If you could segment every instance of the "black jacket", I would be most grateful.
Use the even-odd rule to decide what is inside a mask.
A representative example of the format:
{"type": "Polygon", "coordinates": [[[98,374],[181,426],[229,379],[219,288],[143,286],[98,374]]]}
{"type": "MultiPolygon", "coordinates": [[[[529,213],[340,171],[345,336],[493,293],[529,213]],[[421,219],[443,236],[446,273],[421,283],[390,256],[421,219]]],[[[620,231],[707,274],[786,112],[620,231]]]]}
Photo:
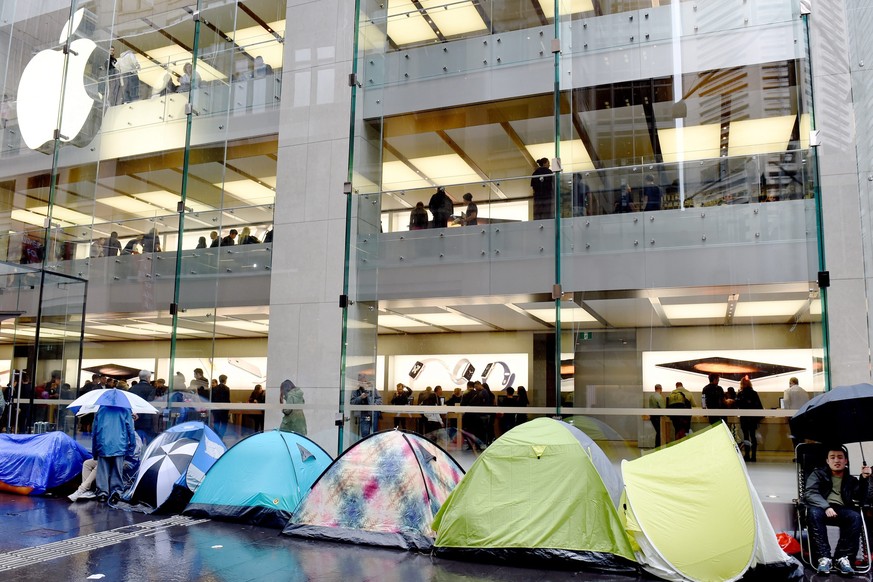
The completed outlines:
{"type": "MultiPolygon", "coordinates": [[[[809,505],[816,506],[826,510],[829,506],[827,498],[833,486],[830,469],[826,467],[821,467],[814,470],[807,478],[803,497],[803,501],[809,505]]],[[[846,472],[843,477],[840,493],[845,507],[854,507],[870,498],[870,479],[860,479],[846,472]]]]}

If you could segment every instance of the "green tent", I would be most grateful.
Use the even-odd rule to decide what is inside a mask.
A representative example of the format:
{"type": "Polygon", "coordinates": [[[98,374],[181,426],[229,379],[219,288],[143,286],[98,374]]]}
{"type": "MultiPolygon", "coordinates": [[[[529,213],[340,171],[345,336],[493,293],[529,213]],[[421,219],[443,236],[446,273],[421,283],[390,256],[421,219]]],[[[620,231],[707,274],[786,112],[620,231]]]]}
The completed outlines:
{"type": "Polygon", "coordinates": [[[744,576],[767,580],[789,579],[802,574],[802,566],[782,551],[756,492],[753,487],[732,435],[723,422],[633,461],[624,461],[621,467],[626,489],[621,506],[628,533],[634,541],[637,559],[646,571],[666,580],[721,581],[736,580],[744,576]]]}
{"type": "Polygon", "coordinates": [[[547,418],[539,418],[513,428],[486,449],[445,502],[436,516],[433,525],[437,535],[433,550],[439,556],[552,567],[588,568],[600,571],[635,573],[637,568],[630,542],[622,526],[615,504],[619,500],[622,488],[620,476],[596,444],[582,432],[566,423],[547,418]]]}

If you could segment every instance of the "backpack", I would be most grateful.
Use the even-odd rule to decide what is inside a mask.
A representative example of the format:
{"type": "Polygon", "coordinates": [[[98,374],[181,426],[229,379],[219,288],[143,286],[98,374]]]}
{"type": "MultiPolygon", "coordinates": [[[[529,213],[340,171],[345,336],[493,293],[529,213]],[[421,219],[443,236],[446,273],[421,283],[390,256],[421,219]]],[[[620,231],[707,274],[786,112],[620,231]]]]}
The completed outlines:
{"type": "Polygon", "coordinates": [[[674,390],[668,395],[667,400],[667,407],[673,408],[677,408],[681,407],[683,408],[688,407],[688,402],[687,398],[684,393],[678,390],[674,390]]]}

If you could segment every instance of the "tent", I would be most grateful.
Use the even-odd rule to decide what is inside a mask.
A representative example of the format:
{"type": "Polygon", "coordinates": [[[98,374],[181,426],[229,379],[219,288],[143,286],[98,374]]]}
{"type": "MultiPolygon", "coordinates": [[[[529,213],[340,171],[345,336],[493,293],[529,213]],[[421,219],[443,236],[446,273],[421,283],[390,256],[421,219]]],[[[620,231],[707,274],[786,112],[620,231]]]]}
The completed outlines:
{"type": "Polygon", "coordinates": [[[56,431],[47,433],[29,435],[7,434],[0,434],[0,491],[29,495],[40,495],[81,475],[83,461],[91,458],[90,453],[64,432],[56,431]]]}
{"type": "Polygon", "coordinates": [[[116,508],[151,513],[158,510],[167,513],[181,510],[190,499],[193,492],[200,484],[207,471],[225,451],[226,447],[218,436],[202,422],[185,422],[163,432],[150,443],[143,456],[134,483],[118,501],[112,501],[111,505],[116,508]]]}
{"type": "Polygon", "coordinates": [[[302,435],[290,432],[269,431],[255,434],[241,441],[230,449],[212,466],[184,512],[185,515],[222,519],[283,529],[299,502],[330,463],[332,458],[314,442],[302,435]]]}
{"type": "Polygon", "coordinates": [[[635,460],[622,462],[622,471],[625,484],[624,516],[627,530],[634,542],[637,559],[646,571],[668,580],[723,581],[736,580],[744,576],[771,580],[791,578],[798,573],[802,576],[802,566],[782,551],[731,434],[723,422],[635,460]]]}
{"type": "Polygon", "coordinates": [[[621,478],[606,456],[593,441],[578,429],[564,422],[542,417],[517,426],[503,435],[483,452],[437,514],[433,526],[437,534],[433,549],[437,555],[503,563],[590,568],[604,572],[637,573],[633,551],[616,508],[622,489],[621,478]]]}
{"type": "Polygon", "coordinates": [[[373,434],[350,447],[327,468],[300,504],[283,532],[294,537],[343,541],[426,551],[432,547],[431,523],[434,515],[462,477],[464,471],[446,451],[417,434],[399,430],[392,430],[373,434]]]}

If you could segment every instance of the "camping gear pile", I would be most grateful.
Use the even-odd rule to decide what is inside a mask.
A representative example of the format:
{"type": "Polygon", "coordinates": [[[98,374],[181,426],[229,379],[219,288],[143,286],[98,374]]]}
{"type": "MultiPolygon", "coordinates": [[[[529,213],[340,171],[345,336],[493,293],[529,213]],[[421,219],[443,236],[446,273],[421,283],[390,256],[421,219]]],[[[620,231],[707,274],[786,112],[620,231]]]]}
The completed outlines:
{"type": "MultiPolygon", "coordinates": [[[[450,454],[422,436],[401,430],[382,431],[361,440],[331,462],[330,456],[304,435],[275,431],[253,435],[227,450],[217,435],[200,422],[185,422],[159,435],[146,449],[133,485],[113,507],[148,512],[176,512],[283,529],[285,535],[424,551],[452,558],[635,575],[641,570],[667,580],[735,580],[745,577],[772,580],[802,578],[802,566],[783,552],[748,476],[732,435],[723,422],[633,461],[623,461],[619,472],[591,437],[578,428],[558,420],[541,418],[522,424],[505,433],[479,456],[466,475],[450,454]]],[[[29,492],[37,493],[75,476],[87,454],[73,442],[78,459],[42,485],[28,481],[29,492]]],[[[13,485],[15,468],[6,455],[0,457],[0,480],[13,485]]],[[[23,438],[70,439],[59,432],[23,438]]]]}
{"type": "Polygon", "coordinates": [[[90,453],[73,439],[62,432],[57,431],[32,435],[0,434],[0,491],[26,495],[40,495],[51,489],[61,486],[79,476],[81,472],[83,462],[91,457],[90,453]]]}

